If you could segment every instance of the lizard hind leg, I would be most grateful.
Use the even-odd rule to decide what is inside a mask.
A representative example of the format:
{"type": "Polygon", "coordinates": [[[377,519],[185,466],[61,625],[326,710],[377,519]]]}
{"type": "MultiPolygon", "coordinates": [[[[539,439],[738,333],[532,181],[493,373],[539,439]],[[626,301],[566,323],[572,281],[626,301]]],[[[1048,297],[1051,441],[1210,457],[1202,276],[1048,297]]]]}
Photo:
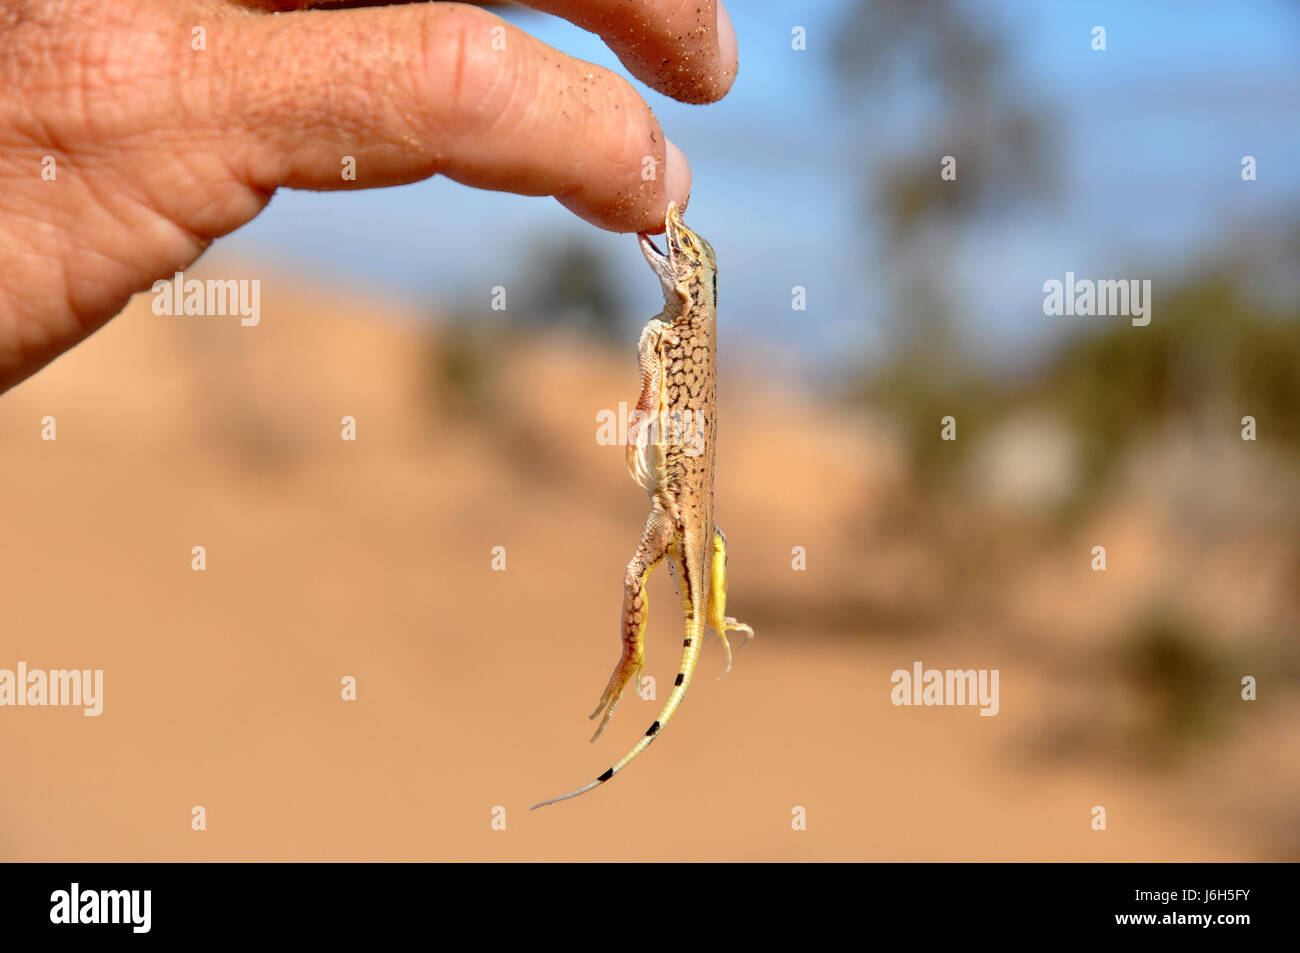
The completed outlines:
{"type": "Polygon", "coordinates": [[[717,633],[726,654],[726,666],[719,679],[731,672],[733,657],[733,651],[725,633],[732,631],[745,633],[747,639],[735,650],[737,651],[755,637],[752,627],[725,615],[727,591],[726,540],[720,529],[715,526],[713,545],[713,557],[710,578],[709,609],[708,618],[710,627],[717,633]]]}
{"type": "Polygon", "coordinates": [[[671,540],[672,527],[665,514],[656,506],[651,510],[638,548],[627,569],[621,622],[623,649],[622,654],[600,699],[589,719],[602,718],[591,739],[597,740],[611,720],[629,682],[638,682],[644,665],[644,636],[648,620],[648,599],[646,583],[654,568],[662,561],[671,540]]]}

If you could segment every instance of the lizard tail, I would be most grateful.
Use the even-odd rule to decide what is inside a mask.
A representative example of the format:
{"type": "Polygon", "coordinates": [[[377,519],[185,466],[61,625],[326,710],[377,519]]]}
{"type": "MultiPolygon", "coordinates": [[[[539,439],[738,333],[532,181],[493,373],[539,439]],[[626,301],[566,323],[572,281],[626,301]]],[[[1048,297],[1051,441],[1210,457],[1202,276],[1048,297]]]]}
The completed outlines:
{"type": "Polygon", "coordinates": [[[575,790],[532,806],[531,810],[573,798],[592,790],[606,782],[625,767],[646,749],[672,717],[683,699],[690,684],[698,661],[704,629],[704,620],[691,618],[687,623],[680,670],[675,680],[673,689],[657,718],[626,755],[594,780],[575,790]]]}

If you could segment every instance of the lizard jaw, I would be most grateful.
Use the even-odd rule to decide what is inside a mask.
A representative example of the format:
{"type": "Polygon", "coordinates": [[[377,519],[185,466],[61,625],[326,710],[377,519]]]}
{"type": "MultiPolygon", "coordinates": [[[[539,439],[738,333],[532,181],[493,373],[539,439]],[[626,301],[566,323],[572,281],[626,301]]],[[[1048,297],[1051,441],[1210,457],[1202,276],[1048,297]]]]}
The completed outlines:
{"type": "Polygon", "coordinates": [[[675,287],[677,279],[676,274],[669,255],[660,251],[647,234],[641,233],[638,238],[642,253],[653,270],[659,278],[666,294],[675,287]]]}

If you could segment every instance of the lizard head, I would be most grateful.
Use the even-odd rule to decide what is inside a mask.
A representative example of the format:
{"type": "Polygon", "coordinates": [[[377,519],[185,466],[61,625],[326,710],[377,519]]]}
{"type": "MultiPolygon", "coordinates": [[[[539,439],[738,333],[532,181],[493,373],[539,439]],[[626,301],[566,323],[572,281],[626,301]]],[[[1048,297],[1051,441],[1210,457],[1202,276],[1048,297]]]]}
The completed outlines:
{"type": "Polygon", "coordinates": [[[711,245],[684,224],[680,208],[673,202],[669,202],[665,233],[667,253],[661,252],[646,233],[641,233],[638,238],[644,256],[660,280],[666,296],[694,276],[698,275],[709,279],[716,270],[715,254],[711,245]]]}

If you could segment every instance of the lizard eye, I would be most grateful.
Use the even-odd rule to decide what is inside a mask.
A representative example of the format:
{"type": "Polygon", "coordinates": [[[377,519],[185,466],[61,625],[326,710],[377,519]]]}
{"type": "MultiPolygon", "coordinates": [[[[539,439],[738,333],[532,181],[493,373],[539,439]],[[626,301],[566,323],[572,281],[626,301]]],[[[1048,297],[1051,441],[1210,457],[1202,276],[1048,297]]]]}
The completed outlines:
{"type": "Polygon", "coordinates": [[[680,240],[681,245],[688,250],[694,250],[694,244],[688,233],[682,233],[680,240]]]}

